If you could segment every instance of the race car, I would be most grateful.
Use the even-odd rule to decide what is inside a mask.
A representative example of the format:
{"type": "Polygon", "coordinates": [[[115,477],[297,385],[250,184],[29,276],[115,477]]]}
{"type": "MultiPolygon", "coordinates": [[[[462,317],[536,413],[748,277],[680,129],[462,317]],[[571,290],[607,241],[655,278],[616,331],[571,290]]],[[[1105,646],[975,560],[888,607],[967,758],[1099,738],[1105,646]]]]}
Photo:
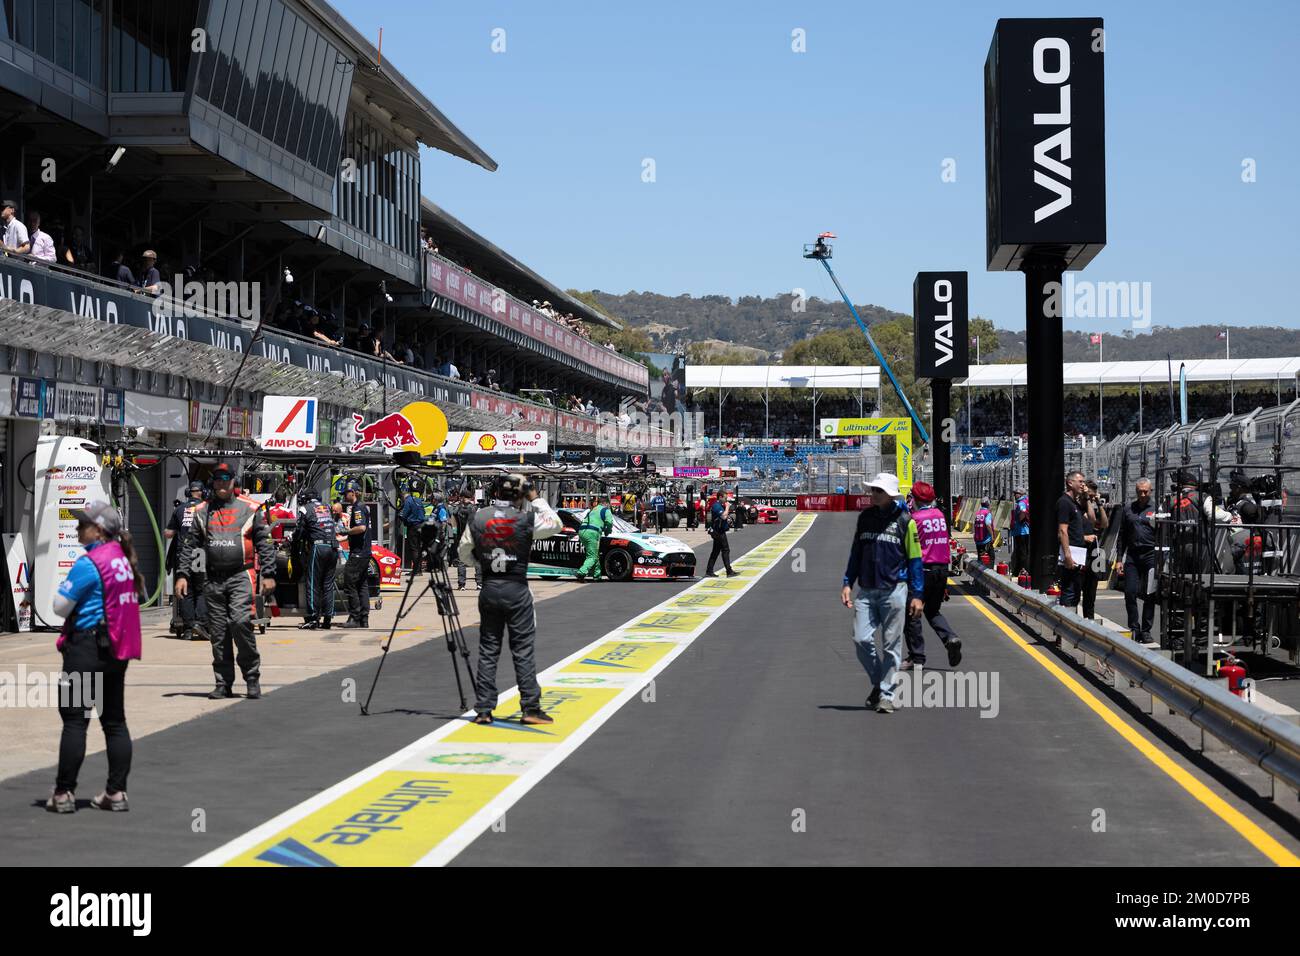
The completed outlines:
{"type": "MultiPolygon", "coordinates": [[[[676,538],[637,530],[633,524],[615,515],[612,533],[604,536],[600,544],[601,574],[615,581],[642,580],[672,580],[695,575],[696,556],[690,547],[676,538]]],[[[554,536],[534,542],[529,557],[529,574],[536,577],[559,578],[575,576],[585,558],[585,549],[577,533],[587,512],[583,509],[557,509],[565,528],[554,536]]]]}
{"type": "Polygon", "coordinates": [[[779,513],[777,509],[769,505],[757,505],[752,502],[747,502],[749,513],[747,517],[755,523],[779,523],[780,519],[779,513]]]}

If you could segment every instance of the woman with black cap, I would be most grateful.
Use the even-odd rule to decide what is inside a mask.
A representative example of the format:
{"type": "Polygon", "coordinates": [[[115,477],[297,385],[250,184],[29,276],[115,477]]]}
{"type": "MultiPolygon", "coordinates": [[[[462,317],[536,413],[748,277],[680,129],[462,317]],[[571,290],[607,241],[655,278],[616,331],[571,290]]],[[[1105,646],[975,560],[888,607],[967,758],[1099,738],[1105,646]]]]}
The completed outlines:
{"type": "Polygon", "coordinates": [[[65,619],[57,645],[62,654],[64,675],[75,675],[71,687],[81,689],[80,699],[61,700],[59,709],[63,725],[55,790],[45,805],[51,813],[75,812],[75,787],[84,756],[90,708],[98,710],[105,737],[109,769],[106,789],[89,802],[93,808],[119,812],[128,810],[126,787],[133,749],[124,713],[124,683],[128,661],[141,658],[141,631],[139,601],[146,591],[129,533],[124,530],[119,512],[105,502],[91,502],[78,514],[77,538],[86,551],[74,564],[54,599],[54,611],[65,619]],[[86,699],[86,688],[92,688],[93,699],[86,699]]]}

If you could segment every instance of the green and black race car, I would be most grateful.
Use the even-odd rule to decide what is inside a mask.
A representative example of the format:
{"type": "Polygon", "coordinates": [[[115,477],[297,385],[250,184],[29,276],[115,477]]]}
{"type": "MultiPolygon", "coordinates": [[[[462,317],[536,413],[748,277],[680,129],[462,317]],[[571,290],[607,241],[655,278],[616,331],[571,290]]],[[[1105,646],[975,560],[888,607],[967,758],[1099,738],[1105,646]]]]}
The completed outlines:
{"type": "MultiPolygon", "coordinates": [[[[695,575],[696,556],[688,545],[673,537],[638,531],[634,525],[615,515],[612,532],[602,538],[600,545],[601,574],[615,581],[642,580],[672,580],[695,575]]],[[[535,541],[530,552],[529,576],[553,578],[574,577],[585,559],[585,550],[577,532],[586,514],[586,510],[556,509],[564,525],[563,531],[549,538],[535,541]]]]}

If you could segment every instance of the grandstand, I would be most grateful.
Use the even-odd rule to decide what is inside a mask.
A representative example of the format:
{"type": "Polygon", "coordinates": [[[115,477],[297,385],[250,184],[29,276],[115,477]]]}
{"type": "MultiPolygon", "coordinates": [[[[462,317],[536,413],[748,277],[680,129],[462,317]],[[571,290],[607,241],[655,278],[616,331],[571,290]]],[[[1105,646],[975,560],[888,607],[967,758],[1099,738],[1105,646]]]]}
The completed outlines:
{"type": "MultiPolygon", "coordinates": [[[[38,214],[55,250],[53,260],[15,242],[0,260],[0,379],[0,459],[19,468],[0,467],[0,532],[31,533],[31,460],[39,435],[74,435],[114,442],[135,434],[164,449],[243,450],[261,430],[260,409],[265,394],[317,396],[321,446],[349,444],[354,412],[371,418],[422,397],[443,407],[452,430],[546,429],[558,443],[636,452],[663,448],[673,437],[653,428],[632,432],[611,427],[621,404],[648,398],[648,368],[590,339],[591,328],[618,324],[580,302],[422,195],[421,145],[492,171],[497,164],[325,0],[179,0],[167,3],[70,1],[56,4],[4,4],[0,19],[0,198],[13,201],[18,224],[38,214]],[[33,8],[48,29],[31,31],[33,8]]],[[[169,513],[181,470],[162,466],[140,471],[141,494],[159,516],[169,513]]],[[[143,541],[150,536],[143,509],[128,507],[128,523],[143,541]]],[[[149,574],[160,557],[141,554],[149,574]]]]}

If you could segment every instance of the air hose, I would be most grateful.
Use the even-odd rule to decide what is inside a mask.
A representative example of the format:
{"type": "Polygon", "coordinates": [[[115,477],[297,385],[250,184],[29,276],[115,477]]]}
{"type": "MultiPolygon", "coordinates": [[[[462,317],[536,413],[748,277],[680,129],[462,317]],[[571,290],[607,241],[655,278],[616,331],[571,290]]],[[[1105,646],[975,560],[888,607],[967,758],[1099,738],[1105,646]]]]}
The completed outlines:
{"type": "Polygon", "coordinates": [[[163,591],[166,572],[165,552],[163,547],[162,536],[153,509],[134,472],[130,472],[130,478],[131,484],[144,507],[154,534],[159,560],[159,566],[157,587],[153,593],[140,607],[145,608],[152,606],[158,601],[163,591]]]}

